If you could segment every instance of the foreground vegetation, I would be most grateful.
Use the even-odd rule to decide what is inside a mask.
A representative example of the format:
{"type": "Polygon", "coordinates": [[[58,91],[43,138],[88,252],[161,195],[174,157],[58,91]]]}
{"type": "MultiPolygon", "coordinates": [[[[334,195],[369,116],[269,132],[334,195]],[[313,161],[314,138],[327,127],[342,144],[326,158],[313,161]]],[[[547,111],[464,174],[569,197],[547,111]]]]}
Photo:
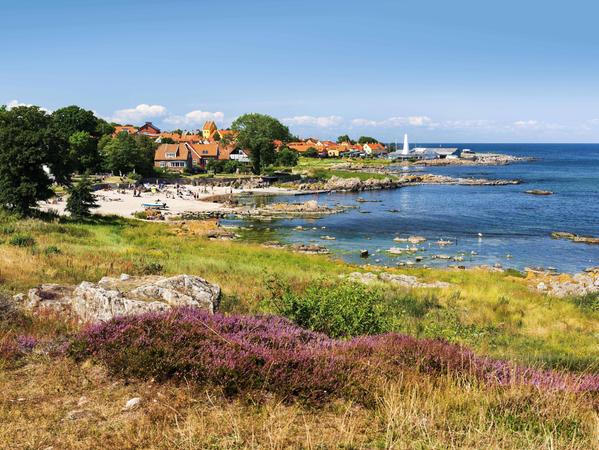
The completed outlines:
{"type": "MultiPolygon", "coordinates": [[[[371,366],[366,377],[355,375],[348,386],[334,378],[315,406],[310,382],[302,396],[291,381],[310,381],[305,372],[289,372],[290,379],[278,385],[269,378],[242,378],[249,387],[219,371],[206,383],[195,383],[191,366],[177,358],[160,359],[159,346],[148,346],[158,352],[153,355],[118,350],[133,347],[135,334],[114,335],[117,349],[102,344],[90,353],[99,340],[88,341],[76,325],[54,318],[34,318],[6,311],[0,306],[0,441],[36,448],[144,447],[163,448],[278,448],[303,446],[307,448],[452,448],[592,448],[598,436],[596,393],[564,392],[518,383],[500,386],[466,372],[445,371],[448,360],[432,372],[423,369],[420,359],[400,366],[397,372],[371,366]],[[145,404],[139,411],[121,412],[124,401],[134,396],[143,396],[145,404]],[[81,420],[64,420],[66,415],[77,408],[87,411],[81,420]],[[344,386],[347,390],[337,396],[329,394],[344,386]],[[76,406],[83,395],[86,406],[76,406]],[[177,360],[181,367],[167,367],[177,360]]],[[[108,275],[195,273],[223,287],[222,314],[273,313],[283,315],[307,329],[343,339],[366,334],[400,332],[419,338],[439,338],[472,348],[476,355],[510,360],[510,364],[534,366],[535,370],[556,369],[568,377],[597,373],[599,320],[595,298],[555,299],[532,292],[517,272],[494,273],[481,270],[455,271],[412,269],[408,272],[426,281],[442,280],[453,284],[449,289],[407,291],[382,283],[367,287],[342,281],[340,276],[360,269],[324,256],[308,256],[247,243],[210,241],[203,234],[215,224],[208,222],[165,224],[96,217],[86,222],[51,219],[18,220],[10,216],[0,216],[0,294],[11,295],[42,283],[76,283],[108,275]]],[[[445,358],[453,347],[437,341],[412,341],[419,349],[420,358],[441,344],[440,357],[445,358]]],[[[353,355],[357,351],[351,344],[339,343],[353,355]]],[[[318,377],[323,384],[332,378],[318,377]]]]}

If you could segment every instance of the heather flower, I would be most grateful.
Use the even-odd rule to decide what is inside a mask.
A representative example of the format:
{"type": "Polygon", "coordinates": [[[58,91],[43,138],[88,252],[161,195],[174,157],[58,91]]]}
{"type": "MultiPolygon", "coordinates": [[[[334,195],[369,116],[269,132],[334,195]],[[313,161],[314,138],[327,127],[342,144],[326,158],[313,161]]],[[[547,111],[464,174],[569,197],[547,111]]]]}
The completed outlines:
{"type": "Polygon", "coordinates": [[[437,339],[421,339],[394,333],[343,340],[331,339],[325,335],[300,328],[284,318],[275,316],[226,316],[193,309],[178,309],[162,313],[150,313],[133,317],[122,317],[86,328],[71,344],[69,353],[78,359],[90,357],[102,362],[114,373],[121,376],[163,379],[174,378],[221,386],[227,394],[235,394],[259,391],[276,393],[284,397],[320,401],[331,396],[355,395],[366,390],[367,379],[380,377],[397,378],[405,371],[416,371],[428,376],[449,375],[479,380],[485,383],[500,385],[519,384],[554,390],[599,391],[599,375],[576,375],[519,366],[510,362],[477,356],[469,349],[437,339]]]}

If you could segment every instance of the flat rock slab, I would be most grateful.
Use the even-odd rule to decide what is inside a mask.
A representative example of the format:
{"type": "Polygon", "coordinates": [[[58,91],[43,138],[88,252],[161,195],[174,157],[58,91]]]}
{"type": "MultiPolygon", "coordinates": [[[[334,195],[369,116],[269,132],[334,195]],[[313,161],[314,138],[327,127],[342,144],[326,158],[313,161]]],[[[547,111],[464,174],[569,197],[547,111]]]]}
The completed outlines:
{"type": "Polygon", "coordinates": [[[370,272],[360,273],[362,272],[352,272],[347,277],[352,280],[367,284],[377,281],[387,282],[409,288],[447,288],[452,286],[450,283],[439,281],[428,283],[419,281],[415,276],[400,274],[394,274],[383,272],[378,274],[370,272]]]}
{"type": "Polygon", "coordinates": [[[21,294],[14,297],[27,309],[35,313],[49,310],[72,317],[80,321],[93,323],[107,321],[115,317],[162,311],[175,307],[189,307],[207,310],[212,313],[218,308],[220,296],[220,287],[197,276],[187,275],[179,275],[172,277],[149,276],[145,277],[133,277],[122,274],[120,278],[103,277],[98,283],[83,282],[76,286],[67,286],[52,284],[46,284],[30,290],[27,295],[21,294]]]}

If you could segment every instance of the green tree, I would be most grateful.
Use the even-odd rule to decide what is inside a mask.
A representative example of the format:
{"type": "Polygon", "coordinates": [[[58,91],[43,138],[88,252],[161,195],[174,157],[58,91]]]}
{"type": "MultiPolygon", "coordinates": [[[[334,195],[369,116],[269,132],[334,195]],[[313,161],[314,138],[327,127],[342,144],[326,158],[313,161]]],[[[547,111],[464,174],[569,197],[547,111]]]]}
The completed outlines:
{"type": "Polygon", "coordinates": [[[354,143],[347,134],[345,135],[339,136],[337,139],[337,143],[340,143],[338,144],[345,142],[352,144],[354,143]]]}
{"type": "Polygon", "coordinates": [[[160,143],[163,144],[175,144],[175,142],[172,138],[168,137],[163,137],[165,138],[160,138],[160,143]]]}
{"type": "Polygon", "coordinates": [[[138,147],[134,138],[126,133],[120,133],[104,146],[103,152],[107,169],[116,173],[126,174],[135,170],[138,160],[140,156],[138,147]]]}
{"type": "Polygon", "coordinates": [[[102,137],[106,135],[111,135],[115,132],[115,128],[114,126],[103,119],[97,117],[96,134],[97,136],[102,137]]]}
{"type": "Polygon", "coordinates": [[[318,151],[317,149],[313,147],[309,147],[304,153],[304,156],[314,158],[318,156],[318,151]]]}
{"type": "MultiPolygon", "coordinates": [[[[0,109],[0,207],[24,215],[30,214],[33,207],[41,200],[45,200],[54,195],[51,189],[52,180],[44,168],[59,172],[62,167],[57,162],[58,153],[55,140],[49,130],[50,118],[46,113],[36,106],[27,107],[23,106],[9,109],[3,106],[0,109]]],[[[69,174],[63,172],[61,178],[66,179],[69,174]]]]}
{"type": "Polygon", "coordinates": [[[60,154],[60,161],[65,166],[64,171],[70,172],[77,171],[81,172],[97,170],[99,161],[99,155],[97,147],[97,140],[100,136],[99,130],[104,131],[109,131],[111,127],[100,123],[92,111],[86,110],[74,105],[55,110],[51,116],[51,131],[57,142],[60,154]],[[75,141],[75,146],[71,146],[71,136],[79,132],[84,132],[93,139],[84,139],[81,134],[75,141]]]}
{"type": "Polygon", "coordinates": [[[156,150],[158,146],[156,142],[150,137],[143,135],[136,135],[134,139],[138,148],[138,160],[135,167],[135,171],[145,176],[153,175],[154,169],[154,159],[156,150]]]}
{"type": "Polygon", "coordinates": [[[154,157],[157,144],[150,137],[143,135],[132,136],[127,133],[120,133],[109,140],[101,142],[102,154],[104,165],[106,170],[125,175],[133,172],[138,173],[144,176],[148,176],[154,174],[154,157]]]}
{"type": "Polygon", "coordinates": [[[287,147],[283,147],[278,151],[276,158],[276,164],[280,166],[285,166],[289,167],[296,166],[299,158],[298,153],[287,147]]]}
{"type": "Polygon", "coordinates": [[[69,195],[66,206],[66,210],[70,213],[72,218],[79,220],[91,216],[90,209],[99,207],[93,194],[92,183],[88,175],[86,173],[79,181],[68,189],[69,195]]]}
{"type": "Polygon", "coordinates": [[[368,136],[361,136],[358,140],[359,145],[360,144],[373,143],[378,143],[378,140],[368,136]]]}
{"type": "Polygon", "coordinates": [[[288,128],[276,119],[270,116],[256,113],[242,115],[233,122],[232,129],[238,132],[237,141],[241,148],[249,149],[254,173],[260,173],[262,167],[266,166],[275,162],[276,156],[273,141],[278,140],[285,142],[290,140],[291,136],[288,128]]]}
{"type": "Polygon", "coordinates": [[[78,171],[85,171],[96,172],[100,167],[101,159],[96,139],[91,136],[88,131],[76,131],[68,138],[69,152],[74,161],[74,169],[78,171]]]}

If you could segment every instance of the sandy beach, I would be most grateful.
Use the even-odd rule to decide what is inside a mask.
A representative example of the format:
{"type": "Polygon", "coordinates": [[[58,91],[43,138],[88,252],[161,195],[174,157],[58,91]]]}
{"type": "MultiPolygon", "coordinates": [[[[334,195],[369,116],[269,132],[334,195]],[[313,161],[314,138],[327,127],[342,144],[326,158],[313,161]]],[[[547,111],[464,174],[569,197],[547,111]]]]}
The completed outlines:
{"type": "MultiPolygon", "coordinates": [[[[144,204],[165,203],[167,207],[162,211],[164,216],[177,215],[186,212],[210,212],[214,211],[225,212],[233,211],[233,208],[212,200],[215,196],[248,194],[259,195],[280,195],[293,194],[297,191],[274,187],[256,188],[248,190],[217,186],[212,187],[196,186],[181,186],[177,189],[175,185],[164,185],[161,190],[155,186],[150,187],[151,191],[143,192],[135,197],[133,189],[104,189],[96,191],[95,194],[99,207],[94,209],[94,213],[104,215],[116,215],[126,217],[132,217],[134,213],[146,210],[144,204]]],[[[39,203],[40,209],[47,211],[55,211],[59,214],[65,214],[66,196],[39,203]]]]}

